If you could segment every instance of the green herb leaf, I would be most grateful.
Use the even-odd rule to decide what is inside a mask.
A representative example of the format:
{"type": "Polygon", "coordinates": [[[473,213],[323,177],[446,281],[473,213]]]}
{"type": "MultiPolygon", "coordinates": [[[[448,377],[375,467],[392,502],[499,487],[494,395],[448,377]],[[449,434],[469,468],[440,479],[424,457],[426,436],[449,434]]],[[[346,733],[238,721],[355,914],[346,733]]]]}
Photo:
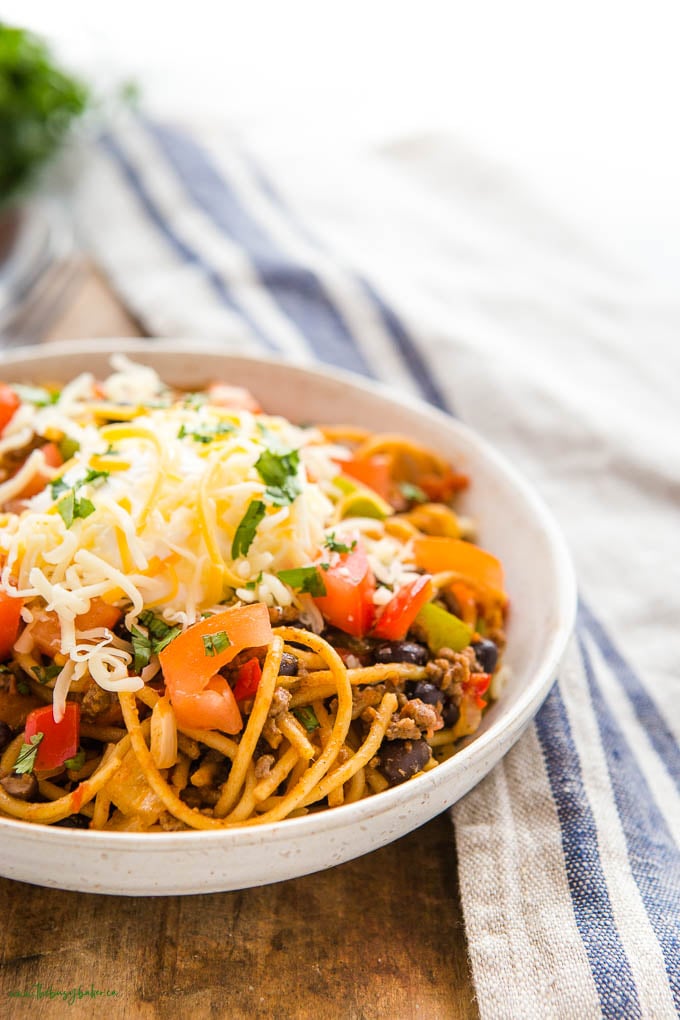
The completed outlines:
{"type": "Polygon", "coordinates": [[[340,553],[348,553],[354,550],[357,545],[357,540],[353,540],[350,546],[335,539],[335,534],[331,533],[326,539],[324,544],[330,551],[340,553]]]}
{"type": "Polygon", "coordinates": [[[293,709],[293,713],[298,720],[309,733],[320,725],[312,706],[304,706],[299,708],[293,709]]]}
{"type": "Polygon", "coordinates": [[[410,502],[420,503],[424,503],[428,501],[428,497],[424,490],[418,486],[409,482],[401,482],[399,485],[399,489],[404,498],[410,502]]]}
{"type": "Polygon", "coordinates": [[[44,667],[38,666],[34,666],[31,671],[33,672],[38,682],[43,685],[56,678],[59,674],[63,667],[55,663],[52,663],[44,667]]]}
{"type": "Polygon", "coordinates": [[[23,679],[17,679],[16,683],[16,687],[19,693],[23,695],[30,695],[31,691],[30,685],[23,679]]]}
{"type": "Polygon", "coordinates": [[[267,487],[266,494],[275,505],[287,505],[293,502],[302,490],[297,476],[300,460],[298,451],[294,450],[277,452],[269,447],[260,456],[256,462],[255,466],[267,487]]]}
{"type": "MultiPolygon", "coordinates": [[[[74,489],[69,489],[57,505],[57,509],[64,522],[67,529],[72,526],[74,518],[75,500],[74,489]]],[[[54,493],[54,485],[53,490],[54,493]]]]}
{"type": "Polygon", "coordinates": [[[145,635],[137,628],[133,626],[130,631],[134,658],[133,667],[136,674],[139,674],[145,666],[149,664],[152,652],[152,644],[149,636],[145,635]]]}
{"type": "Polygon", "coordinates": [[[139,622],[147,628],[151,644],[151,651],[156,654],[160,653],[171,641],[181,633],[181,627],[168,625],[162,618],[156,616],[149,610],[144,610],[138,617],[139,622]]]}
{"type": "Polygon", "coordinates": [[[183,423],[178,432],[178,438],[191,437],[194,441],[206,444],[210,443],[220,437],[235,432],[235,427],[226,421],[213,424],[207,423],[196,429],[187,429],[183,423]]]}
{"type": "Polygon", "coordinates": [[[257,586],[262,582],[263,573],[261,570],[258,575],[255,579],[248,581],[245,586],[246,590],[254,591],[257,586]]]}
{"type": "Polygon", "coordinates": [[[323,579],[315,566],[295,568],[278,572],[277,577],[292,588],[316,597],[322,596],[326,594],[326,588],[323,579]]]}
{"type": "Polygon", "coordinates": [[[236,530],[232,544],[231,555],[234,560],[240,555],[246,555],[255,537],[257,527],[264,517],[266,512],[265,504],[259,500],[251,502],[236,530]]]}
{"type": "Polygon", "coordinates": [[[53,405],[59,398],[59,391],[50,391],[45,388],[21,384],[12,384],[12,387],[19,397],[22,403],[30,403],[37,407],[43,407],[53,405]]]}
{"type": "Polygon", "coordinates": [[[81,748],[78,751],[75,756],[65,760],[64,764],[66,768],[77,772],[82,768],[85,762],[86,756],[85,750],[81,748]]]}
{"type": "Polygon", "coordinates": [[[38,750],[39,745],[44,737],[44,733],[40,732],[30,737],[28,743],[24,743],[19,752],[13,771],[18,774],[27,774],[33,771],[38,750]]]}
{"type": "Polygon", "coordinates": [[[231,645],[231,641],[225,631],[220,631],[213,634],[203,635],[202,639],[206,656],[213,657],[219,654],[231,645]]]}
{"type": "Polygon", "coordinates": [[[94,505],[87,497],[81,497],[75,501],[74,510],[73,514],[74,518],[81,518],[83,519],[91,515],[96,510],[94,505]]]}

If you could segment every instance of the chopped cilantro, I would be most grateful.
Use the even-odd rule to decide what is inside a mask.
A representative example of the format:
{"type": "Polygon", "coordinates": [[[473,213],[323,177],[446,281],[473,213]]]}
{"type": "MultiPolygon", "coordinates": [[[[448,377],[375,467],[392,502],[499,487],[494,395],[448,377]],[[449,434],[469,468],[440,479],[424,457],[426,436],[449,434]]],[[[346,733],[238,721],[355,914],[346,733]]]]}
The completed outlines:
{"type": "Polygon", "coordinates": [[[63,667],[55,663],[51,663],[50,665],[44,667],[38,666],[34,666],[31,671],[33,672],[38,682],[43,685],[56,678],[59,674],[63,667]]]}
{"type": "Polygon", "coordinates": [[[277,577],[292,588],[316,597],[322,596],[326,594],[326,588],[323,579],[314,565],[309,567],[297,568],[281,571],[277,573],[277,577]]]}
{"type": "Polygon", "coordinates": [[[22,403],[30,403],[37,407],[43,407],[55,404],[58,400],[60,395],[59,391],[50,391],[44,388],[21,384],[13,384],[12,387],[19,397],[22,403]]]}
{"type": "Polygon", "coordinates": [[[85,762],[86,755],[85,750],[81,748],[76,754],[76,755],[64,761],[64,764],[67,769],[77,772],[82,768],[85,762]]]}
{"type": "Polygon", "coordinates": [[[239,555],[246,555],[254,539],[257,527],[264,517],[267,510],[263,502],[257,500],[251,502],[236,530],[232,544],[231,552],[232,558],[236,559],[239,555]]]}
{"type": "Polygon", "coordinates": [[[13,771],[18,774],[27,774],[33,771],[38,750],[39,745],[45,736],[42,732],[38,732],[29,738],[29,742],[22,745],[15,763],[13,771]]]}
{"type": "Polygon", "coordinates": [[[203,635],[202,639],[206,656],[213,657],[219,654],[231,645],[231,641],[225,631],[219,631],[214,634],[203,635]]]}
{"type": "Polygon", "coordinates": [[[335,534],[333,531],[326,539],[324,544],[331,552],[344,553],[348,553],[354,550],[358,544],[356,539],[352,541],[351,545],[335,540],[335,534]]]}
{"type": "Polygon", "coordinates": [[[77,492],[84,485],[101,481],[108,477],[110,473],[102,470],[88,469],[83,479],[79,480],[71,488],[67,485],[62,476],[51,483],[51,489],[53,500],[64,494],[57,505],[57,509],[67,528],[71,527],[75,519],[83,519],[89,516],[95,511],[95,507],[91,500],[86,497],[77,497],[77,492]]]}
{"type": "Polygon", "coordinates": [[[300,493],[301,489],[299,479],[296,477],[300,461],[298,450],[291,450],[278,452],[268,447],[262,453],[254,465],[267,487],[266,494],[275,505],[286,505],[293,502],[300,493]]]}
{"type": "Polygon", "coordinates": [[[309,733],[320,725],[312,706],[304,706],[299,708],[293,709],[293,713],[298,720],[309,733]]]}
{"type": "Polygon", "coordinates": [[[194,441],[206,444],[210,443],[221,436],[227,435],[235,430],[233,424],[226,422],[221,422],[213,424],[207,423],[196,429],[187,429],[183,423],[180,427],[177,438],[191,437],[194,441]]]}
{"type": "Polygon", "coordinates": [[[401,482],[399,485],[399,489],[404,498],[410,502],[423,503],[428,502],[428,497],[424,490],[418,486],[409,482],[401,482]]]}
{"type": "Polygon", "coordinates": [[[263,575],[263,573],[261,570],[258,575],[255,579],[248,581],[245,586],[246,590],[254,591],[257,585],[261,583],[263,575]]]}
{"type": "Polygon", "coordinates": [[[158,654],[176,637],[181,633],[181,627],[168,625],[165,621],[155,615],[149,610],[145,610],[139,614],[138,621],[148,630],[146,635],[134,626],[131,630],[135,672],[139,673],[149,662],[152,654],[158,654]]]}
{"type": "Polygon", "coordinates": [[[29,684],[23,679],[17,679],[16,683],[16,687],[19,693],[23,695],[28,695],[31,691],[29,684]]]}

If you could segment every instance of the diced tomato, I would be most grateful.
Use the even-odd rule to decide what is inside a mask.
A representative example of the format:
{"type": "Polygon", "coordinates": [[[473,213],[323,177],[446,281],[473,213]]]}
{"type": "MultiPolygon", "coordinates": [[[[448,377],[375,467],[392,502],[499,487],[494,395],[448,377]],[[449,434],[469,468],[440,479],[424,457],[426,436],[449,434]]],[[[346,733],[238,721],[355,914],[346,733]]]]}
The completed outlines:
{"type": "Polygon", "coordinates": [[[273,637],[267,607],[260,602],[250,605],[231,608],[200,621],[173,640],[159,655],[168,694],[179,724],[191,728],[219,729],[229,733],[238,733],[243,725],[234,692],[217,672],[245,648],[258,648],[269,644],[273,637]]]}
{"type": "Polygon", "coordinates": [[[471,673],[468,681],[464,682],[463,687],[464,694],[474,699],[477,706],[480,709],[486,706],[486,702],[482,696],[488,689],[491,679],[491,674],[487,673],[471,673]]]}
{"type": "Polygon", "coordinates": [[[326,595],[315,598],[315,603],[330,624],[356,637],[362,637],[370,630],[374,615],[373,594],[375,590],[375,578],[369,565],[364,546],[358,541],[356,547],[348,553],[340,554],[338,562],[321,573],[326,590],[326,595]]]}
{"type": "Polygon", "coordinates": [[[20,615],[24,600],[8,595],[5,591],[0,591],[0,660],[4,660],[9,656],[17,637],[20,624],[20,615]]]}
{"type": "MultiPolygon", "coordinates": [[[[25,500],[30,498],[43,490],[53,476],[40,470],[26,485],[15,498],[18,500],[25,500]]],[[[56,444],[48,441],[41,449],[47,467],[54,468],[60,467],[63,463],[63,459],[56,444]]]]}
{"type": "Polygon", "coordinates": [[[385,606],[372,632],[374,637],[390,640],[403,640],[421,608],[433,598],[434,591],[431,578],[425,574],[402,586],[396,594],[385,606]]]}
{"type": "Polygon", "coordinates": [[[261,411],[261,407],[255,398],[246,388],[215,382],[209,386],[207,391],[210,404],[235,410],[245,410],[257,413],[261,411]]]}
{"type": "Polygon", "coordinates": [[[194,729],[217,729],[230,734],[236,734],[242,729],[243,723],[234,693],[224,678],[217,674],[210,679],[202,691],[195,693],[187,694],[177,691],[172,696],[171,701],[179,726],[194,729]]]}
{"type": "Polygon", "coordinates": [[[385,500],[389,501],[392,488],[392,457],[386,454],[377,454],[371,457],[363,458],[355,458],[350,460],[338,462],[341,471],[372,489],[385,500]]]}
{"type": "Polygon", "coordinates": [[[238,671],[236,684],[234,688],[234,695],[237,701],[242,701],[255,696],[262,676],[262,670],[258,658],[252,658],[243,664],[238,671]]]}
{"type": "Polygon", "coordinates": [[[67,760],[75,756],[78,750],[80,730],[80,706],[73,702],[67,702],[62,720],[57,724],[54,719],[52,706],[46,706],[33,711],[27,716],[24,734],[25,743],[30,743],[30,738],[39,733],[44,734],[39,744],[34,767],[38,770],[49,770],[59,767],[67,760]]]}
{"type": "Polygon", "coordinates": [[[8,384],[0,382],[0,432],[2,432],[13,417],[21,402],[19,396],[8,384]]]}
{"type": "MultiPolygon", "coordinates": [[[[61,652],[61,627],[58,615],[54,612],[47,612],[36,618],[32,625],[31,632],[35,645],[42,654],[52,657],[61,652]]],[[[76,617],[75,624],[78,631],[85,631],[103,627],[113,629],[120,619],[122,614],[120,610],[98,598],[91,600],[90,607],[87,612],[76,617]]]]}

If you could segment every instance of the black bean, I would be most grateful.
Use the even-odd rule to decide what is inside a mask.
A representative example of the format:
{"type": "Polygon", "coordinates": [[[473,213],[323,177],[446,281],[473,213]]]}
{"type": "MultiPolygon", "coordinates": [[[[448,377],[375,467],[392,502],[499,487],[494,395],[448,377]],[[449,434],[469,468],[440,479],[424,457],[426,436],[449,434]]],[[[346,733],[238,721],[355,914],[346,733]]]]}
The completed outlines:
{"type": "Polygon", "coordinates": [[[492,641],[488,639],[481,639],[472,643],[471,647],[473,648],[478,663],[484,673],[493,673],[496,667],[498,660],[498,650],[496,644],[492,641]]]}
{"type": "Polygon", "coordinates": [[[379,663],[390,663],[394,662],[407,663],[418,665],[426,665],[429,655],[427,648],[414,642],[396,641],[379,645],[374,651],[374,662],[379,663]]]}
{"type": "Polygon", "coordinates": [[[30,774],[20,774],[12,773],[0,779],[0,783],[9,795],[22,800],[32,801],[38,795],[38,782],[34,775],[30,774]]]}
{"type": "Polygon", "coordinates": [[[460,716],[460,710],[458,705],[450,699],[445,705],[442,712],[442,716],[445,726],[449,728],[453,727],[457,723],[460,716]]]}
{"type": "Polygon", "coordinates": [[[4,750],[11,741],[13,737],[12,729],[4,722],[0,722],[0,751],[4,750]]]}
{"type": "Polygon", "coordinates": [[[392,787],[409,779],[421,770],[430,759],[431,751],[428,743],[424,740],[395,740],[383,742],[378,754],[380,762],[379,769],[392,787]]]}
{"type": "Polygon", "coordinates": [[[444,701],[444,696],[439,688],[435,685],[426,681],[418,681],[416,682],[407,684],[407,696],[409,700],[414,699],[419,699],[426,704],[435,705],[444,701]]]}
{"type": "Polygon", "coordinates": [[[298,676],[298,661],[295,656],[287,652],[283,652],[279,669],[279,675],[290,676],[298,676]]]}
{"type": "Polygon", "coordinates": [[[90,820],[86,815],[80,814],[75,814],[55,823],[55,826],[79,829],[88,829],[90,825],[90,820]]]}

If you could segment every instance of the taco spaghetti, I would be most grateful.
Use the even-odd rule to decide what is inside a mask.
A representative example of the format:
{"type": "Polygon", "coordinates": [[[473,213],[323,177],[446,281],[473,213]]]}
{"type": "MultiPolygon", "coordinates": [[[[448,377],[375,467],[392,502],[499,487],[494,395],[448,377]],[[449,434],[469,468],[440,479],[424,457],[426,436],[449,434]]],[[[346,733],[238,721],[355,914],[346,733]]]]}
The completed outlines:
{"type": "Polygon", "coordinates": [[[498,696],[505,669],[500,663],[507,606],[501,563],[475,543],[474,523],[455,512],[456,497],[469,481],[436,453],[401,435],[371,433],[352,427],[300,426],[262,411],[249,392],[218,383],[197,394],[170,389],[151,369],[119,357],[104,382],[85,373],[65,386],[0,385],[0,814],[25,821],[113,831],[175,831],[261,824],[358,801],[427,771],[455,752],[459,740],[477,731],[489,700],[498,696]]]}

